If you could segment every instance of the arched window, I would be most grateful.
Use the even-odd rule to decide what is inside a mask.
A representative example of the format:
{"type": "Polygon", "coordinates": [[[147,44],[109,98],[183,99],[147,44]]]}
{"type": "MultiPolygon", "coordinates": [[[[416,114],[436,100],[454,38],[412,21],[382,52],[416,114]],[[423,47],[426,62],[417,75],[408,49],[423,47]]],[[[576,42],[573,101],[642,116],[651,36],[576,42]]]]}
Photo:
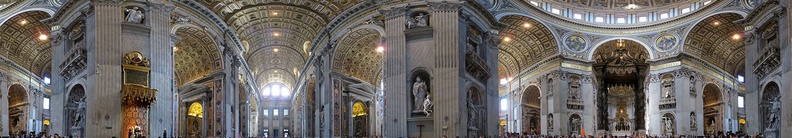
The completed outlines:
{"type": "Polygon", "coordinates": [[[266,98],[273,97],[280,98],[284,98],[289,97],[289,88],[284,85],[280,83],[271,83],[267,85],[266,84],[262,92],[262,95],[266,98]]]}

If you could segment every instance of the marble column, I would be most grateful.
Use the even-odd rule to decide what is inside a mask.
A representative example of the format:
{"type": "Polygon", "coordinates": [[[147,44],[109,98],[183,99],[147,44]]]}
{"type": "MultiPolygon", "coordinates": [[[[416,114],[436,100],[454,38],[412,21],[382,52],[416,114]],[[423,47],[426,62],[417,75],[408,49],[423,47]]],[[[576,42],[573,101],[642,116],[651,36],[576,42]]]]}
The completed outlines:
{"type": "Polygon", "coordinates": [[[332,137],[336,135],[332,132],[334,128],[333,119],[334,112],[333,114],[334,100],[333,93],[333,80],[331,76],[331,69],[330,62],[331,56],[330,49],[336,45],[335,41],[330,41],[326,45],[319,54],[317,61],[314,66],[314,75],[317,77],[316,82],[316,89],[318,90],[315,97],[316,105],[316,116],[315,131],[316,137],[332,137]]]}
{"type": "Polygon", "coordinates": [[[122,130],[121,126],[122,122],[121,100],[109,101],[103,99],[119,99],[122,79],[121,73],[122,55],[126,53],[121,48],[126,46],[122,42],[122,29],[121,25],[123,21],[124,9],[121,7],[120,2],[112,1],[93,1],[93,13],[86,17],[86,42],[88,51],[87,56],[87,77],[85,86],[86,104],[87,102],[86,115],[86,130],[91,130],[91,133],[85,133],[87,137],[106,137],[111,136],[120,137],[122,130]]]}
{"type": "MultiPolygon", "coordinates": [[[[460,88],[462,82],[460,72],[464,72],[464,65],[459,64],[461,59],[464,59],[464,49],[459,45],[465,43],[464,39],[460,40],[465,33],[460,33],[465,31],[464,26],[460,26],[461,22],[459,14],[461,4],[446,2],[440,3],[429,3],[428,5],[431,9],[429,25],[434,29],[433,39],[434,47],[434,64],[426,67],[431,68],[433,73],[433,79],[429,80],[431,83],[430,92],[433,96],[434,107],[434,137],[440,137],[444,135],[451,137],[458,136],[467,136],[468,125],[466,112],[468,111],[466,104],[468,94],[466,88],[460,88]],[[453,119],[462,118],[460,122],[455,123],[454,121],[443,119],[447,117],[453,119]]],[[[480,122],[487,125],[480,129],[486,129],[486,127],[498,127],[484,123],[488,119],[479,118],[480,122]]],[[[409,54],[419,53],[422,51],[409,51],[409,54]]],[[[482,97],[488,102],[493,101],[486,97],[482,97]]],[[[415,46],[411,45],[409,50],[418,50],[411,48],[415,46]]],[[[408,61],[411,62],[420,62],[418,61],[408,61]]],[[[482,136],[487,134],[478,134],[482,136]]],[[[413,70],[408,68],[408,71],[413,70]]],[[[413,80],[409,77],[408,80],[413,80]]]]}
{"type": "Polygon", "coordinates": [[[170,14],[174,7],[164,3],[160,4],[156,3],[148,3],[150,10],[149,15],[146,19],[150,25],[149,40],[149,47],[144,47],[140,49],[149,49],[149,54],[143,56],[149,56],[152,60],[151,64],[150,83],[150,87],[157,90],[156,101],[150,106],[149,113],[149,137],[158,137],[163,135],[166,130],[169,137],[175,132],[173,116],[178,114],[173,108],[172,102],[174,99],[173,94],[177,93],[174,80],[174,60],[173,49],[171,44],[170,27],[170,14]]]}
{"type": "MultiPolygon", "coordinates": [[[[7,99],[9,88],[9,83],[8,76],[2,72],[0,72],[0,107],[8,107],[8,97],[7,99]]],[[[4,128],[0,131],[2,136],[10,136],[9,129],[10,128],[8,116],[9,116],[8,108],[0,108],[0,113],[4,113],[0,115],[0,127],[4,128]]]]}
{"type": "Polygon", "coordinates": [[[662,119],[663,114],[658,107],[659,107],[660,103],[660,99],[662,99],[662,90],[663,86],[660,73],[656,73],[652,72],[648,77],[649,85],[648,83],[648,88],[646,92],[646,98],[648,99],[648,103],[646,105],[646,117],[647,121],[645,123],[647,127],[645,128],[648,135],[662,135],[663,131],[662,119]]]}
{"type": "Polygon", "coordinates": [[[406,51],[404,29],[405,31],[405,22],[408,17],[405,16],[407,11],[406,5],[396,5],[385,10],[379,11],[386,17],[385,24],[385,35],[386,38],[385,53],[383,82],[384,81],[385,104],[384,129],[383,136],[388,137],[407,137],[407,122],[406,124],[408,104],[403,104],[404,101],[408,101],[409,97],[406,71],[401,68],[405,68],[406,51]]]}

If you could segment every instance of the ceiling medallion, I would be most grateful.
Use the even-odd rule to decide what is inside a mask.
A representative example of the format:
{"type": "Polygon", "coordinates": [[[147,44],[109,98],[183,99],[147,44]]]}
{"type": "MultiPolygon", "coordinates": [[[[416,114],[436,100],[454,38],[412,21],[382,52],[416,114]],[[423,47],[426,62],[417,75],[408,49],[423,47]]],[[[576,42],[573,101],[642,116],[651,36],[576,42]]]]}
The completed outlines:
{"type": "Polygon", "coordinates": [[[579,53],[585,51],[587,47],[588,43],[587,44],[588,41],[582,36],[577,34],[574,34],[570,35],[565,38],[563,43],[567,49],[573,52],[579,53]]]}
{"type": "Polygon", "coordinates": [[[679,42],[679,38],[674,35],[670,34],[664,34],[655,39],[655,45],[654,49],[657,51],[664,52],[674,49],[679,42]]]}

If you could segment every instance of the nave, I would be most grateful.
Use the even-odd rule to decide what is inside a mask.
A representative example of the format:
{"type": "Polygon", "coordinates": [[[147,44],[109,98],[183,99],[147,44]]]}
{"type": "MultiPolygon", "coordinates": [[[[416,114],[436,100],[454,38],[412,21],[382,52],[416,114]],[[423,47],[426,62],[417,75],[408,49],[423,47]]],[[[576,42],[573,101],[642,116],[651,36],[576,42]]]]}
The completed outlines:
{"type": "Polygon", "coordinates": [[[0,137],[244,137],[621,137],[792,137],[792,102],[792,67],[789,2],[784,0],[227,0],[0,0],[0,137]]]}

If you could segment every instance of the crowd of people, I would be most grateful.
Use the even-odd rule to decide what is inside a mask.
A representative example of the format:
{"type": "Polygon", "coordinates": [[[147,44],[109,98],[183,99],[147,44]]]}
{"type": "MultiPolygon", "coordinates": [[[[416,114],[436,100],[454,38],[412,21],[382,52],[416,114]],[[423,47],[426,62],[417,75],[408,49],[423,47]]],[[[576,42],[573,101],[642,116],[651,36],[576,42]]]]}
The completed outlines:
{"type": "Polygon", "coordinates": [[[726,133],[720,132],[715,134],[700,136],[687,135],[667,136],[615,136],[611,135],[603,136],[594,136],[590,135],[586,136],[580,135],[539,135],[524,133],[506,133],[499,138],[763,138],[764,136],[760,134],[755,134],[751,135],[740,132],[734,133],[730,132],[726,133]]]}
{"type": "Polygon", "coordinates": [[[39,132],[37,135],[36,132],[31,132],[27,133],[24,131],[22,131],[15,134],[11,134],[10,138],[62,138],[57,134],[50,135],[43,132],[39,132]]]}

